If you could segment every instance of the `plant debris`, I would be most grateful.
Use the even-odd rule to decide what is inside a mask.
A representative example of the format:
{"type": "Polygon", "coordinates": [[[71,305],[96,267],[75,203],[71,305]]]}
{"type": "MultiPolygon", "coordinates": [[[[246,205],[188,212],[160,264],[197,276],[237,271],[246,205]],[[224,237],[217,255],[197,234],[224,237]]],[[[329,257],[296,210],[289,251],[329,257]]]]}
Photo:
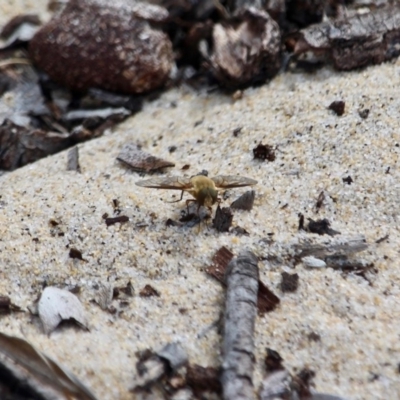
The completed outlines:
{"type": "MultiPolygon", "coordinates": [[[[226,269],[229,263],[233,258],[233,254],[230,250],[223,246],[215,253],[213,257],[211,266],[206,268],[206,273],[212,276],[225,286],[225,279],[226,269]]],[[[258,297],[257,302],[258,312],[261,314],[271,311],[279,304],[280,300],[271,290],[270,291],[260,279],[258,285],[258,297]]]]}
{"type": "Polygon", "coordinates": [[[279,71],[281,60],[280,56],[281,44],[280,31],[278,25],[266,12],[253,7],[239,9],[232,19],[214,25],[212,34],[213,48],[210,60],[212,71],[216,78],[221,84],[230,88],[235,88],[257,83],[262,83],[266,80],[271,78],[279,71]]]}
{"type": "Polygon", "coordinates": [[[247,191],[238,198],[233,202],[231,203],[230,208],[233,209],[238,209],[242,210],[251,211],[253,207],[255,198],[255,191],[253,190],[249,190],[251,191],[247,191]]]}
{"type": "Polygon", "coordinates": [[[77,325],[86,330],[88,330],[88,325],[83,307],[77,297],[69,291],[53,287],[46,287],[42,293],[38,305],[38,313],[43,325],[44,330],[48,335],[63,321],[71,320],[77,323],[77,325]]]}
{"type": "Polygon", "coordinates": [[[112,217],[106,217],[105,220],[106,225],[109,226],[113,225],[117,223],[125,223],[129,221],[129,217],[124,215],[118,215],[120,216],[112,217]]]}
{"type": "Polygon", "coordinates": [[[229,207],[225,207],[221,208],[218,204],[213,222],[213,227],[219,232],[228,232],[229,230],[232,225],[233,218],[233,214],[230,208],[229,207]]]}
{"type": "Polygon", "coordinates": [[[146,284],[143,289],[139,292],[139,296],[144,297],[151,297],[153,296],[160,297],[160,293],[152,286],[148,284],[146,284]]]}
{"type": "Polygon", "coordinates": [[[400,29],[400,8],[397,4],[389,7],[373,9],[366,13],[358,13],[347,18],[321,22],[303,29],[287,41],[288,45],[293,48],[294,54],[298,55],[307,51],[325,55],[332,60],[334,67],[339,70],[350,70],[384,62],[399,55],[398,41],[400,29]]]}
{"type": "Polygon", "coordinates": [[[349,174],[347,177],[343,178],[342,179],[343,182],[348,184],[349,185],[354,182],[351,176],[349,174]]]}
{"type": "Polygon", "coordinates": [[[253,150],[253,154],[255,159],[259,159],[263,161],[267,160],[268,161],[273,162],[276,158],[275,149],[271,146],[267,144],[267,145],[260,143],[253,150]]]}
{"type": "Polygon", "coordinates": [[[4,315],[9,314],[12,312],[21,311],[21,308],[11,302],[11,300],[9,296],[1,296],[0,294],[0,315],[4,315]]]}
{"type": "Polygon", "coordinates": [[[308,231],[312,233],[316,233],[317,234],[322,235],[326,234],[330,236],[334,236],[340,234],[340,232],[332,229],[331,230],[330,223],[327,219],[323,219],[317,220],[315,221],[310,218],[309,217],[309,222],[307,228],[308,231]]]}
{"type": "Polygon", "coordinates": [[[128,143],[124,145],[121,151],[117,157],[117,160],[127,165],[136,171],[140,172],[144,172],[148,173],[159,170],[169,167],[173,167],[176,165],[173,163],[154,156],[139,149],[134,143],[128,143]]]}
{"type": "Polygon", "coordinates": [[[46,400],[63,399],[96,400],[96,398],[86,386],[76,377],[60,365],[37,350],[28,342],[22,339],[0,333],[0,368],[2,372],[0,379],[0,386],[2,398],[17,400],[36,399],[46,400]]]}
{"type": "Polygon", "coordinates": [[[336,115],[341,116],[344,114],[345,108],[345,102],[340,100],[341,101],[334,101],[329,105],[328,109],[332,110],[336,115]]]}
{"type": "Polygon", "coordinates": [[[254,330],[257,311],[258,275],[258,258],[252,253],[247,251],[242,253],[238,257],[231,260],[226,270],[225,278],[227,287],[222,352],[222,370],[221,381],[223,389],[223,398],[233,400],[246,399],[250,400],[255,398],[252,378],[255,358],[254,351],[254,330]]]}
{"type": "Polygon", "coordinates": [[[80,173],[81,171],[79,163],[79,150],[77,146],[72,147],[68,152],[67,159],[67,170],[70,171],[75,171],[80,173]]]}
{"type": "Polygon", "coordinates": [[[191,388],[196,398],[201,398],[202,392],[212,392],[218,395],[222,394],[222,388],[220,380],[220,370],[212,367],[203,367],[199,365],[195,364],[189,364],[186,368],[186,381],[187,385],[191,388]]]}
{"type": "Polygon", "coordinates": [[[279,353],[273,349],[267,348],[266,351],[266,355],[264,360],[264,364],[267,372],[272,372],[284,369],[283,365],[282,364],[283,360],[279,353]]]}
{"type": "Polygon", "coordinates": [[[176,372],[178,369],[187,364],[188,360],[186,352],[182,346],[178,343],[170,343],[165,346],[159,351],[155,353],[148,351],[143,354],[142,355],[136,365],[137,374],[134,380],[132,391],[138,392],[140,390],[149,388],[154,384],[160,380],[166,375],[176,372]]]}
{"type": "Polygon", "coordinates": [[[290,274],[286,272],[282,272],[281,275],[281,280],[280,287],[283,293],[284,292],[295,292],[298,288],[299,281],[299,277],[298,273],[290,274]]]}
{"type": "Polygon", "coordinates": [[[82,253],[81,251],[75,248],[70,248],[69,255],[70,258],[74,259],[78,259],[82,261],[86,261],[83,258],[82,253]]]}

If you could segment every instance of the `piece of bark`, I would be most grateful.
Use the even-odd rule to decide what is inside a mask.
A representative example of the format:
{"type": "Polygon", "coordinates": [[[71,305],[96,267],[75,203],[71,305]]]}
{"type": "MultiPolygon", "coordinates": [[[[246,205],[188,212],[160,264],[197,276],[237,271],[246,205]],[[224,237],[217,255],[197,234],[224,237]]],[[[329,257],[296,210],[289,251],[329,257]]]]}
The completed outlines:
{"type": "Polygon", "coordinates": [[[32,345],[25,340],[0,333],[0,368],[1,372],[0,381],[0,390],[1,394],[6,393],[10,395],[9,399],[18,400],[28,399],[53,400],[78,399],[83,400],[96,400],[96,398],[83,383],[68,371],[44,354],[35,349],[32,345]]]}
{"type": "Polygon", "coordinates": [[[16,125],[7,119],[0,127],[0,169],[13,170],[20,167],[38,160],[44,157],[58,152],[65,149],[71,145],[70,137],[66,134],[45,131],[37,129],[29,129],[16,125]]]}
{"type": "Polygon", "coordinates": [[[125,223],[129,221],[129,217],[124,215],[122,215],[115,217],[111,217],[105,218],[106,225],[109,226],[113,225],[117,223],[125,223]]]}
{"type": "Polygon", "coordinates": [[[228,232],[232,224],[233,217],[233,213],[229,207],[224,207],[222,208],[218,205],[213,222],[213,227],[219,232],[228,232]]]}
{"type": "Polygon", "coordinates": [[[79,161],[79,150],[77,146],[75,146],[69,150],[67,156],[67,170],[70,171],[75,171],[80,173],[81,171],[79,161]]]}
{"type": "Polygon", "coordinates": [[[235,209],[250,211],[252,210],[254,204],[255,196],[255,191],[253,190],[249,190],[251,191],[247,191],[234,201],[230,206],[230,208],[235,209]]]}
{"type": "Polygon", "coordinates": [[[223,388],[223,400],[249,400],[256,399],[252,380],[255,360],[254,351],[254,329],[257,310],[258,276],[258,258],[252,253],[246,250],[229,263],[226,273],[226,281],[227,287],[223,342],[222,349],[223,359],[221,380],[223,388]]]}
{"type": "Polygon", "coordinates": [[[317,54],[324,54],[331,59],[335,68],[339,70],[349,70],[375,64],[379,64],[392,58],[397,57],[400,53],[400,49],[398,45],[400,38],[400,4],[380,9],[376,9],[364,14],[357,14],[349,18],[323,22],[301,30],[297,38],[289,40],[289,46],[294,44],[294,54],[298,55],[307,51],[311,51],[317,54]]]}
{"type": "Polygon", "coordinates": [[[196,397],[197,398],[201,398],[201,394],[204,392],[212,392],[216,393],[220,395],[222,391],[221,383],[219,378],[220,370],[215,368],[209,367],[203,367],[199,365],[195,364],[189,364],[187,367],[186,378],[187,384],[192,390],[196,397]]]}
{"type": "Polygon", "coordinates": [[[324,243],[320,244],[315,244],[308,242],[303,243],[295,246],[295,250],[300,258],[311,256],[316,258],[323,259],[329,256],[348,256],[355,253],[366,250],[368,248],[368,244],[366,243],[365,236],[359,235],[360,236],[347,237],[343,237],[336,239],[330,240],[324,243]]]}
{"type": "Polygon", "coordinates": [[[212,36],[214,46],[210,59],[212,71],[218,81],[229,88],[235,88],[257,83],[261,83],[272,77],[278,72],[281,62],[280,56],[281,46],[281,40],[279,26],[266,12],[253,7],[239,9],[232,19],[224,22],[215,24],[212,36]]]}
{"type": "Polygon", "coordinates": [[[97,0],[71,0],[62,11],[41,28],[30,42],[29,51],[33,61],[55,81],[77,91],[83,91],[91,87],[95,87],[116,92],[133,94],[146,92],[162,86],[167,80],[173,64],[173,55],[171,42],[166,34],[150,25],[147,21],[164,20],[169,16],[165,8],[144,3],[130,4],[126,2],[104,2],[97,0]]]}
{"type": "Polygon", "coordinates": [[[232,252],[223,245],[214,255],[212,261],[212,265],[206,268],[207,273],[212,276],[220,282],[224,284],[225,282],[225,271],[229,263],[234,256],[232,252]]]}
{"type": "Polygon", "coordinates": [[[156,157],[137,148],[137,146],[132,143],[128,143],[124,145],[121,151],[117,157],[117,160],[126,164],[130,167],[136,171],[149,173],[155,171],[165,168],[175,166],[175,164],[166,160],[156,157]]]}
{"type": "Polygon", "coordinates": [[[139,360],[136,366],[138,373],[134,380],[133,391],[148,388],[161,379],[167,374],[176,371],[187,363],[188,360],[186,352],[182,346],[178,343],[169,343],[156,353],[151,352],[143,358],[139,360]]]}
{"type": "MultiPolygon", "coordinates": [[[[226,284],[225,278],[226,270],[230,261],[231,261],[233,257],[233,253],[228,249],[226,247],[222,246],[215,254],[212,260],[212,265],[206,268],[206,273],[212,276],[224,285],[226,284]]],[[[280,299],[259,279],[258,285],[257,302],[258,312],[261,314],[271,311],[280,303],[280,299]]]]}

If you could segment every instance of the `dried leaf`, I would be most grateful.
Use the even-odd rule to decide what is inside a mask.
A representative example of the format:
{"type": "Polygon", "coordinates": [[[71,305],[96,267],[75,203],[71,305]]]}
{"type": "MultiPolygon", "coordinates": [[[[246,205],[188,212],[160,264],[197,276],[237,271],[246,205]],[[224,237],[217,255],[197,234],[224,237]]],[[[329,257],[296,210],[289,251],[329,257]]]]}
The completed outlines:
{"type": "Polygon", "coordinates": [[[56,400],[96,400],[96,398],[77,378],[54,361],[38,351],[30,344],[25,340],[0,333],[0,364],[2,372],[1,380],[1,384],[9,388],[12,393],[18,394],[22,387],[25,389],[25,394],[31,399],[56,400]]]}
{"type": "Polygon", "coordinates": [[[69,291],[53,287],[48,287],[44,289],[38,304],[38,313],[43,325],[44,329],[47,334],[50,334],[62,321],[71,320],[75,321],[81,328],[88,329],[84,310],[82,305],[77,297],[69,291]]]}
{"type": "Polygon", "coordinates": [[[117,160],[126,164],[132,168],[136,171],[149,173],[155,171],[168,167],[173,167],[176,165],[174,163],[158,158],[150,154],[138,149],[137,146],[131,143],[127,143],[123,148],[117,157],[117,160]]]}
{"type": "Polygon", "coordinates": [[[249,211],[253,208],[255,197],[255,191],[253,190],[249,190],[251,191],[247,191],[234,201],[230,206],[233,209],[237,209],[249,211]]]}

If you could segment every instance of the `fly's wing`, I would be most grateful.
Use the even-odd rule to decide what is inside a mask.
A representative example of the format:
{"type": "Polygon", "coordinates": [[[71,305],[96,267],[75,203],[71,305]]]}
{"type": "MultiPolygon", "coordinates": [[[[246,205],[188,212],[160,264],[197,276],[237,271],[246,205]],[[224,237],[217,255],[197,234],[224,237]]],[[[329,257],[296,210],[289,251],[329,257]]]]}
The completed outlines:
{"type": "Polygon", "coordinates": [[[239,176],[226,176],[220,175],[222,176],[218,176],[211,178],[214,182],[216,186],[216,187],[221,188],[226,188],[225,189],[238,187],[251,186],[257,184],[257,181],[250,178],[239,176]]]}
{"type": "Polygon", "coordinates": [[[178,190],[184,191],[193,188],[190,178],[184,177],[159,177],[137,182],[136,183],[137,186],[151,188],[159,189],[178,190]]]}

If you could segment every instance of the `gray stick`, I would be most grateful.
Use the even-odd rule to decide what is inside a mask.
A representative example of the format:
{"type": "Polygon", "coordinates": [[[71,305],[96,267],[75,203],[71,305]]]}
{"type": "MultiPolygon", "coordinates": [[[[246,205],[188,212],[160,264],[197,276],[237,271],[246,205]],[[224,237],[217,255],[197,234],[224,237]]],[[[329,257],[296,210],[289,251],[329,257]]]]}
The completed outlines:
{"type": "Polygon", "coordinates": [[[228,400],[251,400],[256,399],[252,379],[255,359],[254,354],[254,340],[253,340],[255,321],[257,310],[258,276],[258,258],[249,251],[245,251],[229,263],[226,272],[225,278],[227,286],[226,305],[224,328],[222,373],[223,399],[228,400]]]}

